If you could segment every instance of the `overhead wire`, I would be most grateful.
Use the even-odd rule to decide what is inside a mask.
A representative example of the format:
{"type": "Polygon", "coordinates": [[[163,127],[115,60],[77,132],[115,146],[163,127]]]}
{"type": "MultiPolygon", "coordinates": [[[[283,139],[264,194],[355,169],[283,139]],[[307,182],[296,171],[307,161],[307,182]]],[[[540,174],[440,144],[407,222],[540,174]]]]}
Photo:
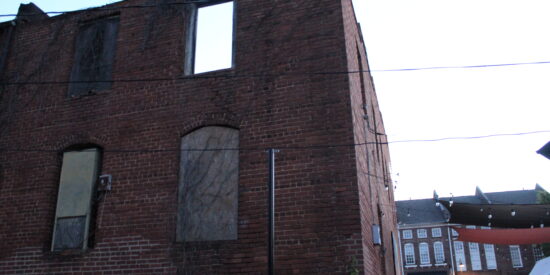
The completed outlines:
{"type": "Polygon", "coordinates": [[[9,86],[14,85],[52,85],[73,84],[96,83],[115,83],[119,82],[123,83],[140,82],[156,82],[171,81],[186,80],[232,78],[259,78],[272,77],[295,76],[307,76],[330,75],[339,75],[354,74],[376,72],[387,72],[410,71],[426,70],[447,69],[456,69],[485,68],[492,67],[513,66],[542,64],[550,64],[550,61],[540,61],[536,62],[513,63],[501,64],[491,64],[481,65],[459,66],[433,67],[397,69],[369,70],[341,71],[311,72],[296,72],[274,73],[239,74],[232,73],[228,74],[198,75],[193,75],[171,78],[148,78],[126,79],[100,80],[78,81],[22,81],[12,82],[8,81],[0,82],[0,85],[5,85],[9,86]]]}
{"type": "MultiPolygon", "coordinates": [[[[86,12],[95,11],[115,11],[123,9],[151,8],[154,8],[162,6],[186,5],[191,4],[197,4],[206,3],[208,0],[185,0],[187,1],[158,4],[144,5],[130,5],[114,7],[109,7],[107,6],[115,3],[108,4],[104,6],[91,7],[82,9],[62,11],[49,11],[26,13],[20,15],[25,16],[42,16],[45,14],[52,14],[57,15],[61,14],[74,13],[86,11],[86,12]]],[[[20,14],[0,14],[0,17],[12,17],[17,16],[20,14]]]]}
{"type": "MultiPolygon", "coordinates": [[[[424,142],[434,142],[444,140],[452,140],[477,139],[498,137],[507,136],[518,136],[545,133],[550,133],[550,130],[540,130],[542,131],[525,132],[515,133],[495,134],[482,136],[460,137],[449,137],[436,139],[416,140],[402,140],[383,142],[368,142],[349,144],[326,144],[303,146],[274,146],[262,148],[258,147],[223,148],[203,148],[181,149],[177,148],[157,149],[125,149],[121,148],[111,149],[103,149],[104,152],[123,153],[150,153],[186,151],[192,152],[195,151],[264,151],[272,147],[281,150],[304,150],[325,149],[345,147],[350,147],[363,146],[369,144],[386,144],[401,143],[424,142]]],[[[54,149],[32,148],[0,148],[0,152],[59,152],[59,150],[54,149]]]]}

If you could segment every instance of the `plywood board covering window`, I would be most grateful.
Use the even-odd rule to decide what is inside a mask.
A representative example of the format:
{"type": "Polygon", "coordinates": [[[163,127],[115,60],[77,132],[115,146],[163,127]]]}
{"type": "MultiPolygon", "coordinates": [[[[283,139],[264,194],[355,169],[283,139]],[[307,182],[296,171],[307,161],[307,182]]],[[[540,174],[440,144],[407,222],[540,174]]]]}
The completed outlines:
{"type": "Polygon", "coordinates": [[[100,155],[98,148],[92,148],[79,151],[71,151],[63,153],[63,158],[56,209],[52,246],[52,251],[59,251],[69,249],[86,249],[88,245],[89,232],[92,209],[92,199],[95,194],[95,184],[98,174],[98,170],[100,155]]]}
{"type": "Polygon", "coordinates": [[[237,239],[238,180],[239,164],[239,153],[236,149],[239,145],[239,132],[235,129],[217,126],[202,127],[181,138],[181,147],[180,176],[178,198],[178,210],[177,241],[198,241],[231,240],[237,239]]]}

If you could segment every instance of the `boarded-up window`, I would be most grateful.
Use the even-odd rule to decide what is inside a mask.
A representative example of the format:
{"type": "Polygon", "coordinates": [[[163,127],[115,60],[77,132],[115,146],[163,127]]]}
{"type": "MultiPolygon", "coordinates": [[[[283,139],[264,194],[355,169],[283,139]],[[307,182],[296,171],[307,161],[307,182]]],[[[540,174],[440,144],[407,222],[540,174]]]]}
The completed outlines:
{"type": "Polygon", "coordinates": [[[84,149],[86,150],[64,152],[63,157],[63,161],[59,186],[52,245],[52,251],[59,251],[69,249],[86,249],[88,245],[89,232],[92,209],[92,199],[95,194],[95,182],[97,178],[100,155],[98,148],[84,149]]]}
{"type": "Polygon", "coordinates": [[[115,54],[119,17],[110,17],[94,21],[81,26],[76,39],[75,54],[73,66],[71,73],[71,83],[69,89],[69,96],[78,96],[88,94],[92,92],[111,88],[112,73],[115,54]]]}
{"type": "Polygon", "coordinates": [[[179,179],[177,241],[200,241],[223,240],[237,240],[238,181],[239,153],[236,149],[239,145],[239,130],[225,127],[212,126],[198,129],[182,138],[181,145],[180,180],[179,179]]]}

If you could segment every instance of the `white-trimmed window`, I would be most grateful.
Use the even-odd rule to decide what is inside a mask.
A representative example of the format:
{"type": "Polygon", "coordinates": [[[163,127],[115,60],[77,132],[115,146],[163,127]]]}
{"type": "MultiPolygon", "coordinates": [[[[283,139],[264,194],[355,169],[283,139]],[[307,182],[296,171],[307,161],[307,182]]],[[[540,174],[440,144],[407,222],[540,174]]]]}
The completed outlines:
{"type": "Polygon", "coordinates": [[[434,256],[436,265],[437,264],[441,264],[445,262],[444,247],[442,242],[434,242],[433,246],[434,250],[434,256]]]}
{"type": "Polygon", "coordinates": [[[484,244],[485,255],[487,267],[487,269],[491,270],[495,270],[497,269],[496,254],[495,256],[494,245],[492,244],[484,244]]]}
{"type": "Polygon", "coordinates": [[[439,228],[432,228],[431,231],[432,237],[441,237],[442,235],[441,228],[437,227],[439,228]]]}
{"type": "Polygon", "coordinates": [[[519,268],[523,267],[522,259],[521,257],[521,253],[519,245],[509,245],[510,251],[511,258],[513,268],[519,268]]]}
{"type": "Polygon", "coordinates": [[[420,238],[427,238],[427,230],[425,229],[417,229],[417,237],[420,238]]]}
{"type": "Polygon", "coordinates": [[[534,257],[536,261],[540,260],[544,258],[544,254],[540,245],[532,245],[533,253],[534,257]]]}
{"type": "Polygon", "coordinates": [[[469,247],[470,257],[471,262],[472,270],[481,270],[482,268],[480,256],[479,246],[478,243],[469,243],[469,247]]]}
{"type": "Polygon", "coordinates": [[[427,243],[420,243],[419,246],[420,264],[423,265],[429,265],[430,263],[429,247],[427,243]]]}
{"type": "Polygon", "coordinates": [[[455,258],[457,271],[465,271],[467,270],[465,253],[464,249],[464,245],[462,241],[454,241],[455,258]]]}
{"type": "MultiPolygon", "coordinates": [[[[490,270],[496,270],[497,268],[496,255],[495,256],[494,245],[492,244],[484,244],[484,248],[486,261],[487,269],[490,270]]],[[[490,228],[492,227],[483,226],[482,225],[481,229],[488,230],[492,229],[490,228]]]]}
{"type": "Polygon", "coordinates": [[[412,230],[404,230],[402,231],[403,235],[403,239],[412,239],[412,230]]]}
{"type": "Polygon", "coordinates": [[[405,263],[407,265],[415,265],[415,259],[414,244],[410,243],[408,243],[404,245],[405,263]]]}

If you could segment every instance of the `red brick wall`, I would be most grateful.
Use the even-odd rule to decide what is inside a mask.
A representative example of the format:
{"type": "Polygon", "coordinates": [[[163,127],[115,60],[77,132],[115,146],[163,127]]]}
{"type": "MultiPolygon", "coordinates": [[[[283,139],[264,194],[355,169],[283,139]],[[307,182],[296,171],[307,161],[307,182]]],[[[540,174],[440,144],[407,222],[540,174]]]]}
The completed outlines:
{"type": "MultiPolygon", "coordinates": [[[[150,9],[121,9],[113,79],[135,79],[182,78],[168,81],[115,82],[110,90],[79,98],[67,98],[68,82],[74,54],[74,44],[79,22],[113,13],[108,11],[67,14],[43,21],[21,24],[16,27],[3,79],[9,82],[57,81],[62,83],[43,85],[11,85],[3,90],[14,110],[0,114],[9,121],[1,125],[0,148],[10,149],[0,154],[0,274],[93,273],[178,273],[185,274],[264,273],[266,269],[266,206],[267,158],[264,148],[280,148],[277,158],[276,223],[276,270],[281,274],[345,273],[357,268],[366,274],[392,274],[391,231],[395,230],[392,190],[386,191],[380,178],[389,180],[387,148],[383,145],[326,147],[317,145],[361,143],[375,139],[363,129],[361,90],[365,91],[369,111],[375,111],[377,133],[383,129],[370,76],[365,73],[362,88],[358,74],[311,75],[304,72],[347,71],[358,67],[356,44],[358,36],[349,1],[318,0],[312,1],[257,1],[241,0],[236,3],[236,56],[234,69],[203,74],[208,77],[223,74],[257,76],[211,78],[183,77],[186,13],[182,6],[161,6],[150,9]],[[257,149],[240,151],[239,208],[238,241],[175,243],[180,136],[204,125],[227,125],[240,129],[240,147],[257,149]],[[113,189],[97,206],[94,248],[82,253],[50,253],[51,239],[61,164],[61,152],[72,144],[97,144],[104,150],[101,173],[113,175],[113,189]],[[383,246],[373,246],[370,229],[373,223],[382,224],[383,246]],[[367,177],[364,171],[377,177],[367,177]],[[380,150],[378,159],[374,150],[380,150]]],[[[112,5],[118,6],[156,3],[136,0],[112,5]]],[[[368,68],[361,42],[359,46],[363,70],[368,68]]]]}
{"type": "Polygon", "coordinates": [[[358,179],[358,187],[360,202],[361,225],[364,268],[366,274],[392,274],[399,271],[399,264],[395,265],[392,241],[392,233],[397,244],[398,232],[396,228],[396,219],[393,194],[393,185],[389,169],[390,158],[381,114],[378,104],[372,78],[366,71],[370,69],[366,55],[365,46],[357,24],[351,1],[342,1],[344,13],[344,26],[345,30],[348,71],[353,72],[363,71],[363,73],[349,73],[349,81],[351,112],[354,125],[354,143],[364,145],[355,147],[356,161],[356,172],[358,179]],[[372,234],[372,224],[381,225],[382,245],[373,245],[372,234]]]}
{"type": "MultiPolygon", "coordinates": [[[[401,239],[401,246],[402,250],[405,244],[410,243],[414,244],[415,252],[415,267],[404,268],[405,274],[413,274],[420,272],[447,271],[452,275],[451,266],[451,258],[457,271],[457,267],[454,249],[454,243],[450,248],[447,231],[449,227],[441,225],[424,226],[419,225],[414,227],[412,226],[400,229],[401,239]],[[444,247],[446,267],[438,267],[434,265],[435,261],[433,247],[434,241],[441,241],[444,247]],[[429,243],[430,255],[430,259],[431,267],[420,267],[419,243],[424,242],[429,243]],[[435,238],[431,236],[431,227],[438,227],[442,228],[442,237],[435,238]],[[417,229],[423,228],[428,230],[428,238],[417,238],[417,229]],[[413,235],[413,239],[403,239],[403,230],[412,230],[413,235]]],[[[482,274],[486,275],[499,274],[505,275],[507,274],[512,275],[529,274],[535,263],[532,246],[530,245],[520,245],[523,267],[515,269],[512,265],[509,245],[493,245],[497,263],[497,270],[488,270],[485,254],[485,249],[482,243],[479,243],[480,255],[482,270],[476,271],[472,271],[470,251],[468,242],[464,242],[464,250],[466,261],[465,263],[467,271],[461,272],[459,274],[472,275],[478,275],[482,274]]],[[[457,238],[451,234],[451,244],[453,240],[457,238]]],[[[402,251],[402,257],[404,258],[404,252],[402,251]]]]}

